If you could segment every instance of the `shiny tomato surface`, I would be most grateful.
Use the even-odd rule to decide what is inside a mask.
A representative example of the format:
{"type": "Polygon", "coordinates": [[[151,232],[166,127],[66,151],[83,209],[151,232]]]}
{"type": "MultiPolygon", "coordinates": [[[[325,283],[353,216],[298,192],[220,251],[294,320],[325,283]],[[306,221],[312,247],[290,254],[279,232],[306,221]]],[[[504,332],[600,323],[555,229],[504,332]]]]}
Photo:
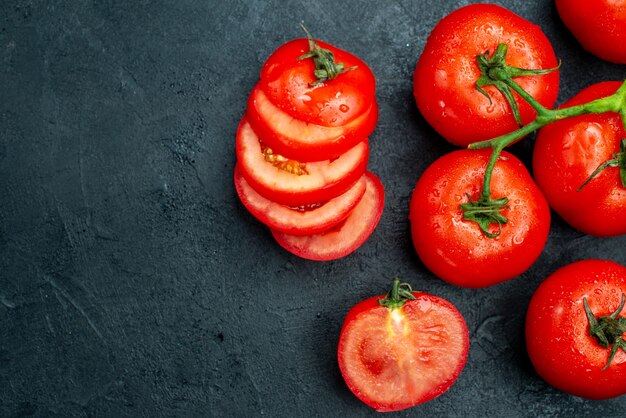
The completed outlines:
{"type": "MultiPolygon", "coordinates": [[[[620,150],[620,141],[626,137],[623,123],[618,113],[605,113],[584,115],[557,121],[542,128],[537,136],[533,157],[533,169],[535,178],[551,207],[571,226],[585,233],[600,237],[626,234],[626,188],[621,184],[619,167],[608,167],[601,172],[578,192],[579,188],[601,164],[610,159],[620,150]]],[[[622,82],[603,82],[588,87],[561,106],[570,107],[614,94],[622,82]]]]}
{"type": "MultiPolygon", "coordinates": [[[[418,108],[430,125],[446,139],[452,143],[464,147],[473,142],[490,139],[512,131],[518,128],[509,104],[501,93],[493,86],[487,86],[483,89],[490,95],[491,101],[476,89],[476,83],[481,74],[476,57],[487,52],[492,55],[499,43],[509,45],[505,63],[510,66],[532,69],[547,69],[556,67],[558,63],[550,43],[539,27],[523,19],[505,8],[491,4],[473,4],[454,11],[440,21],[430,35],[419,59],[414,74],[414,94],[418,108]]],[[[559,77],[558,70],[545,75],[516,77],[514,81],[544,106],[550,108],[555,104],[558,93],[559,77]]],[[[536,112],[523,100],[515,94],[523,124],[535,119],[536,112]]]]}

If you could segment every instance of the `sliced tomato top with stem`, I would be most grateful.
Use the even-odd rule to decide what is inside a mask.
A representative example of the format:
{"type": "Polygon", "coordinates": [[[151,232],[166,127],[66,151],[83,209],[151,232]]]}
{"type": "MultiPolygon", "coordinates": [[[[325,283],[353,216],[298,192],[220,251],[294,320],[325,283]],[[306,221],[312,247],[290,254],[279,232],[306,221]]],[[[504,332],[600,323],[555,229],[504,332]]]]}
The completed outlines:
{"type": "Polygon", "coordinates": [[[336,66],[340,64],[341,72],[330,79],[321,82],[315,77],[316,67],[316,60],[327,59],[329,55],[305,57],[313,50],[309,39],[296,39],[281,46],[268,58],[261,71],[260,86],[271,103],[294,118],[315,125],[340,127],[350,122],[370,109],[375,99],[375,78],[368,65],[352,54],[321,41],[314,41],[314,51],[322,49],[331,53],[334,59],[330,66],[337,72],[336,66]]]}
{"type": "Polygon", "coordinates": [[[321,233],[303,236],[298,236],[286,234],[273,230],[272,233],[278,244],[290,252],[302,258],[319,261],[334,260],[348,255],[361,246],[370,236],[379,222],[384,206],[384,188],[378,177],[367,171],[364,177],[366,184],[366,191],[361,199],[351,212],[346,219],[329,229],[321,233]]]}
{"type": "Polygon", "coordinates": [[[338,348],[338,361],[341,372],[349,388],[361,401],[381,412],[402,410],[433,399],[448,390],[458,377],[466,362],[469,346],[469,337],[467,327],[461,314],[450,302],[432,295],[400,288],[401,284],[396,279],[393,290],[387,295],[370,298],[356,305],[349,311],[341,331],[338,348]]]}
{"type": "Polygon", "coordinates": [[[295,207],[325,202],[343,193],[356,183],[365,171],[368,158],[368,144],[367,140],[362,141],[335,160],[302,163],[284,158],[263,145],[244,116],[238,130],[236,148],[237,157],[242,175],[254,190],[269,200],[285,205],[295,207]]]}
{"type": "Polygon", "coordinates": [[[257,87],[253,91],[248,102],[246,117],[261,140],[281,155],[301,161],[317,161],[336,158],[369,136],[373,131],[376,125],[378,116],[378,109],[375,102],[362,114],[343,126],[331,127],[312,124],[295,118],[275,106],[261,89],[257,87]]]}
{"type": "Polygon", "coordinates": [[[306,235],[318,233],[328,229],[345,219],[360,200],[365,192],[367,180],[363,177],[344,193],[326,202],[303,208],[291,208],[271,201],[258,194],[247,182],[241,174],[238,166],[236,166],[234,179],[236,190],[240,199],[249,212],[260,221],[272,229],[285,233],[295,235],[306,235]]]}

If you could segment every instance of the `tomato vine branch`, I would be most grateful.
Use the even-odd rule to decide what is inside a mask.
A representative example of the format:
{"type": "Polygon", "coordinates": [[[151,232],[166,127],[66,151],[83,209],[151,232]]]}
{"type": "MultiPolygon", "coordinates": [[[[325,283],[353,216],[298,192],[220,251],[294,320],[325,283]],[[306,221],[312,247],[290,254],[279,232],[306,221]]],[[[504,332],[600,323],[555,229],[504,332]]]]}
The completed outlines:
{"type": "MultiPolygon", "coordinates": [[[[586,114],[597,114],[609,112],[619,113],[626,129],[626,80],[613,95],[595,100],[584,104],[552,110],[546,108],[514,81],[513,77],[542,75],[557,70],[560,66],[550,69],[525,69],[508,66],[505,62],[508,47],[504,44],[499,44],[491,58],[487,52],[477,56],[477,62],[482,74],[476,83],[476,89],[491,101],[491,96],[482,88],[491,84],[500,91],[509,103],[514,116],[521,128],[514,131],[489,140],[469,144],[468,149],[477,149],[492,148],[492,153],[484,174],[482,189],[479,199],[475,201],[468,197],[470,202],[460,205],[465,219],[477,222],[485,236],[492,238],[499,236],[503,225],[507,223],[507,218],[499,212],[507,208],[508,198],[491,199],[491,178],[494,167],[503,149],[521,138],[555,121],[586,114]],[[518,106],[511,91],[515,92],[537,112],[537,118],[526,125],[522,124],[518,106]],[[496,223],[499,229],[498,233],[491,233],[488,229],[491,223],[496,223]]],[[[608,167],[619,167],[622,185],[626,188],[626,140],[623,140],[620,152],[599,167],[580,188],[585,185],[602,170],[608,167]]]]}

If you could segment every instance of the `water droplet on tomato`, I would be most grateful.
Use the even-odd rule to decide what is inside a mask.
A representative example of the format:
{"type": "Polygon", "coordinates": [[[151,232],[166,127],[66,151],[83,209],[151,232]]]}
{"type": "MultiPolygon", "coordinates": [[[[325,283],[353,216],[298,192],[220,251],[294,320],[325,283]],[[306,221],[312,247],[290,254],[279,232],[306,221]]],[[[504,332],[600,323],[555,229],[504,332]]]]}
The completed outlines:
{"type": "Polygon", "coordinates": [[[601,288],[596,288],[594,291],[594,293],[598,295],[602,295],[603,291],[601,288]]]}
{"type": "Polygon", "coordinates": [[[441,196],[440,195],[440,193],[438,189],[433,189],[432,194],[437,197],[441,196]]]}
{"type": "Polygon", "coordinates": [[[339,107],[339,109],[340,111],[345,113],[349,111],[350,110],[349,106],[348,106],[345,104],[341,104],[339,107]]]}
{"type": "Polygon", "coordinates": [[[515,235],[513,238],[513,243],[517,245],[519,245],[523,243],[524,239],[525,238],[521,235],[515,235]]]}

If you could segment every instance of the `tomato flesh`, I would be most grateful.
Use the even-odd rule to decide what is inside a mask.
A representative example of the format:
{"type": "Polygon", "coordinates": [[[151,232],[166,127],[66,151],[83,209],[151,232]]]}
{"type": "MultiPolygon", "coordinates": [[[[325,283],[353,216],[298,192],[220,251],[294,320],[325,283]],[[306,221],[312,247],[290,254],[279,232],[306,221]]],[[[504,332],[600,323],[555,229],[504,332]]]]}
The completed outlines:
{"type": "Polygon", "coordinates": [[[367,138],[373,131],[377,122],[378,110],[376,103],[372,102],[369,108],[353,120],[341,126],[331,127],[312,124],[295,118],[275,106],[258,86],[252,93],[249,100],[246,117],[261,140],[281,155],[301,161],[317,161],[336,158],[367,138]]]}
{"type": "Polygon", "coordinates": [[[336,78],[311,86],[316,80],[314,76],[315,64],[312,58],[298,60],[298,58],[310,50],[308,39],[296,39],[281,46],[268,58],[261,71],[261,79],[259,85],[271,103],[295,119],[317,125],[338,127],[347,124],[370,109],[375,97],[375,79],[367,64],[352,54],[321,41],[317,41],[318,46],[329,50],[333,53],[336,63],[342,62],[345,68],[356,67],[356,69],[339,74],[336,78]]]}
{"type": "MultiPolygon", "coordinates": [[[[559,269],[548,277],[537,289],[530,302],[526,318],[526,340],[529,356],[538,374],[552,386],[574,395],[590,399],[606,399],[618,396],[626,393],[626,353],[619,349],[607,370],[602,370],[607,363],[610,349],[600,346],[595,338],[589,335],[589,324],[582,300],[586,298],[591,311],[596,317],[612,314],[619,306],[622,294],[626,294],[626,268],[612,261],[591,259],[573,263],[559,269]]],[[[618,316],[626,317],[626,306],[618,316]]]]}
{"type": "MultiPolygon", "coordinates": [[[[505,43],[509,46],[506,61],[509,66],[534,69],[550,69],[558,65],[552,46],[539,27],[534,25],[504,8],[491,4],[474,4],[456,10],[440,21],[429,36],[423,52],[418,61],[414,75],[414,94],[417,106],[428,123],[446,139],[453,144],[464,147],[473,142],[490,139],[514,131],[518,127],[509,104],[500,92],[493,86],[487,86],[483,89],[490,95],[491,101],[476,89],[476,82],[482,76],[475,57],[489,51],[494,52],[498,44],[505,43]]],[[[513,80],[544,106],[550,108],[555,104],[558,93],[559,75],[557,70],[547,75],[517,77],[513,80]]],[[[525,125],[535,118],[536,113],[528,103],[515,94],[522,121],[525,125]]]]}
{"type": "Polygon", "coordinates": [[[302,236],[291,235],[272,230],[272,234],[278,243],[288,251],[302,258],[321,261],[337,259],[349,255],[364,243],[376,228],[384,206],[384,189],[379,179],[370,172],[366,172],[364,178],[366,182],[366,189],[364,195],[351,212],[346,219],[328,230],[317,234],[302,236]]]}
{"type": "Polygon", "coordinates": [[[256,192],[245,180],[236,165],[235,170],[235,186],[240,199],[249,212],[268,227],[281,232],[293,235],[306,235],[318,233],[328,229],[345,219],[360,200],[365,192],[366,184],[363,177],[347,191],[337,197],[305,210],[300,210],[281,205],[267,199],[256,192]]]}
{"type": "MultiPolygon", "coordinates": [[[[436,275],[449,283],[465,287],[486,287],[517,276],[529,268],[544,248],[548,235],[550,223],[550,214],[547,202],[523,165],[517,158],[506,152],[502,153],[494,168],[491,181],[492,198],[509,197],[508,208],[500,211],[508,220],[497,238],[486,238],[476,222],[464,219],[459,205],[468,202],[467,193],[475,200],[482,189],[482,178],[492,150],[458,150],[442,157],[428,167],[416,184],[411,200],[409,213],[413,241],[417,254],[425,265],[436,275]]],[[[497,225],[492,224],[490,232],[498,233],[497,225]]]]}
{"type": "MultiPolygon", "coordinates": [[[[613,154],[619,151],[621,139],[626,138],[624,126],[618,113],[603,113],[586,115],[560,120],[541,129],[537,136],[533,157],[534,174],[538,184],[552,208],[571,226],[585,233],[601,237],[626,234],[626,190],[621,183],[618,167],[606,168],[579,191],[577,190],[601,164],[612,158],[613,154]]],[[[620,87],[621,82],[603,82],[588,87],[563,105],[563,107],[573,106],[611,95],[620,87]]]]}
{"type": "Polygon", "coordinates": [[[355,184],[365,171],[368,157],[368,145],[367,140],[361,142],[335,160],[306,163],[306,169],[309,174],[299,175],[282,170],[271,163],[265,160],[258,137],[244,118],[241,123],[238,131],[236,149],[241,174],[257,193],[274,202],[289,206],[295,207],[327,201],[343,193],[355,184]]]}
{"type": "Polygon", "coordinates": [[[459,375],[466,362],[469,345],[468,331],[464,319],[452,304],[440,298],[423,293],[414,293],[416,300],[409,300],[402,307],[393,309],[379,305],[378,300],[384,296],[370,298],[354,306],[348,314],[341,332],[338,349],[338,360],[341,372],[350,390],[363,402],[381,412],[396,411],[420,404],[440,395],[449,389],[459,375]]]}

